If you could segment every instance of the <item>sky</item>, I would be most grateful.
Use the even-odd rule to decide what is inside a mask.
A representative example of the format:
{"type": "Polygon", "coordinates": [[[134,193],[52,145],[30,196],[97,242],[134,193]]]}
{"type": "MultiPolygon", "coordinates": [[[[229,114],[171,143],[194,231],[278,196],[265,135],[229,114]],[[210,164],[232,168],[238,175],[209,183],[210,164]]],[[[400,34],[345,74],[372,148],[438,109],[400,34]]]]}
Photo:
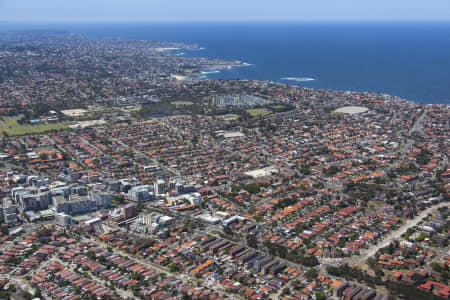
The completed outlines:
{"type": "Polygon", "coordinates": [[[294,0],[0,0],[0,21],[68,22],[149,21],[238,21],[340,21],[425,21],[450,22],[450,0],[294,0]]]}

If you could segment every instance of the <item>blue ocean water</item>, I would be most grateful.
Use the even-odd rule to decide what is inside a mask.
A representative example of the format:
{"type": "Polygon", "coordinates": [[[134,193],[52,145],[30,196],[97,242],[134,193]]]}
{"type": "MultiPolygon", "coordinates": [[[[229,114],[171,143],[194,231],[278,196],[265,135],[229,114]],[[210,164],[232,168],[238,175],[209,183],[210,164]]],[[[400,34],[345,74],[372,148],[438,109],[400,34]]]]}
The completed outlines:
{"type": "Polygon", "coordinates": [[[384,92],[417,102],[450,104],[450,23],[133,23],[105,24],[41,24],[37,27],[65,29],[92,37],[115,37],[172,41],[198,44],[206,49],[199,51],[184,51],[185,55],[244,61],[252,65],[246,67],[238,67],[206,75],[213,79],[229,79],[240,78],[277,81],[317,88],[344,90],[384,92]],[[286,77],[308,77],[316,80],[307,82],[296,82],[281,80],[286,77]]]}

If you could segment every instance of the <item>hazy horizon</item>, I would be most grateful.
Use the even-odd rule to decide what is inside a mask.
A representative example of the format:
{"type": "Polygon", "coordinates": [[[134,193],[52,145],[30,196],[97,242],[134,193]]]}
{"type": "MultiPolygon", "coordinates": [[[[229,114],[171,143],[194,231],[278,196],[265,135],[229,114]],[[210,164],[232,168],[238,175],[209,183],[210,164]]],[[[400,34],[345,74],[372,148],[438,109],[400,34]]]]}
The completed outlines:
{"type": "Polygon", "coordinates": [[[188,1],[174,0],[170,2],[159,0],[130,0],[126,2],[117,0],[81,0],[68,2],[56,0],[0,0],[0,21],[21,22],[47,22],[54,23],[75,22],[89,23],[122,22],[450,22],[450,0],[435,0],[431,5],[420,0],[381,0],[375,1],[343,0],[339,1],[331,0],[304,1],[298,0],[283,0],[276,2],[265,0],[249,0],[245,1],[231,0],[220,2],[205,0],[194,0],[188,1]]]}
{"type": "Polygon", "coordinates": [[[379,24],[400,24],[398,25],[406,24],[450,24],[450,20],[156,20],[80,20],[33,20],[29,21],[25,20],[0,20],[0,23],[17,24],[131,24],[135,23],[138,24],[142,23],[151,24],[168,24],[166,23],[174,24],[178,23],[193,24],[203,24],[207,23],[226,24],[303,24],[379,24]]]}

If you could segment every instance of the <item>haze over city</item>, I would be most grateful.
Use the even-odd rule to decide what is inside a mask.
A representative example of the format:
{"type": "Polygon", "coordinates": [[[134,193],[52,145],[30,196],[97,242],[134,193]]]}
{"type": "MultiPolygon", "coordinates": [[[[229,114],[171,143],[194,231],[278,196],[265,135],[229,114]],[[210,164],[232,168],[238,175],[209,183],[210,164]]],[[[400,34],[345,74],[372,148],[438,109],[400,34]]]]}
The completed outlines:
{"type": "Polygon", "coordinates": [[[70,22],[74,21],[78,22],[87,21],[91,22],[102,21],[397,21],[431,21],[435,22],[450,21],[450,2],[446,0],[434,0],[430,2],[418,0],[380,0],[376,1],[344,0],[318,0],[314,1],[298,0],[283,0],[279,1],[265,0],[249,0],[243,1],[235,0],[221,1],[199,0],[173,0],[169,1],[163,0],[86,0],[70,1],[48,0],[1,0],[0,5],[0,20],[9,21],[70,22]]]}

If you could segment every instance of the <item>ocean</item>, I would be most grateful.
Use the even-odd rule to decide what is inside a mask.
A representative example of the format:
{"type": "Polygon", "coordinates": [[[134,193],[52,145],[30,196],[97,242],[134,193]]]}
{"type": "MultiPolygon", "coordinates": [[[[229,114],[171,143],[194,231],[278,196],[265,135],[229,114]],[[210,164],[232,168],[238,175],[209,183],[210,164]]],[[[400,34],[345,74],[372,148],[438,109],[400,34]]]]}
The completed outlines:
{"type": "Polygon", "coordinates": [[[251,65],[203,74],[212,79],[246,79],[269,80],[315,88],[339,90],[382,92],[398,96],[408,100],[425,103],[439,103],[450,104],[450,23],[119,23],[113,24],[101,23],[99,24],[21,24],[26,28],[38,28],[65,29],[91,37],[117,37],[135,39],[159,40],[199,44],[205,50],[191,51],[183,51],[184,55],[242,61],[251,65]],[[315,79],[302,82],[284,80],[288,77],[315,79]]]}

